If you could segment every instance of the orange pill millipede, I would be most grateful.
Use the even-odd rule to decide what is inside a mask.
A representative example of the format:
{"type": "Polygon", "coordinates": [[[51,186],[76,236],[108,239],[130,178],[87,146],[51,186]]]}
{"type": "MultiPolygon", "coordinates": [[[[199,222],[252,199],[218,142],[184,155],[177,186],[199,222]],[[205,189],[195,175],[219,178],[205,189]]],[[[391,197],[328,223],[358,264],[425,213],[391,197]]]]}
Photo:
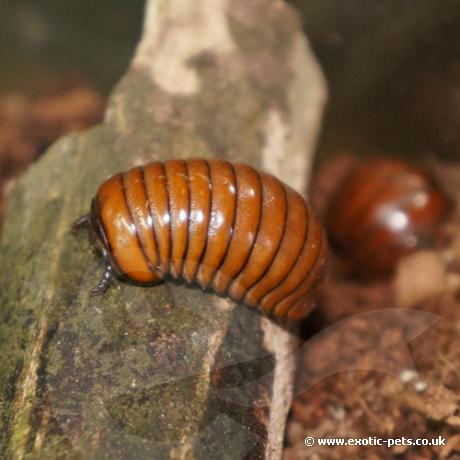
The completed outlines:
{"type": "Polygon", "coordinates": [[[441,222],[446,219],[452,207],[452,202],[434,175],[427,169],[400,160],[387,158],[376,158],[364,162],[351,169],[337,189],[328,207],[326,218],[326,227],[331,243],[345,257],[356,274],[364,278],[377,278],[389,275],[402,257],[433,244],[441,222]]]}
{"type": "Polygon", "coordinates": [[[82,217],[74,224],[77,228],[88,224],[93,243],[106,260],[107,267],[102,280],[94,290],[104,292],[113,275],[122,275],[139,284],[151,284],[168,277],[198,284],[202,289],[210,289],[252,307],[258,307],[269,314],[290,319],[301,319],[307,315],[312,305],[312,295],[322,275],[327,255],[327,242],[318,220],[301,195],[270,174],[258,171],[250,166],[217,159],[190,159],[153,162],[113,176],[102,184],[92,202],[90,214],[82,217]]]}

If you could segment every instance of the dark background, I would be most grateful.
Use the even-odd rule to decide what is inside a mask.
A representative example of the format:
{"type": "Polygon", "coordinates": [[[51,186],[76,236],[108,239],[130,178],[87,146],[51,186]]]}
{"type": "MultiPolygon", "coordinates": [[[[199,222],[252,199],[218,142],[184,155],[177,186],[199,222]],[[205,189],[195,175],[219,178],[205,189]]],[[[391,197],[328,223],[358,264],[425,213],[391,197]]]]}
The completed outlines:
{"type": "MultiPolygon", "coordinates": [[[[329,82],[330,96],[319,148],[319,162],[344,149],[358,154],[389,153],[404,156],[456,159],[460,146],[460,19],[460,0],[382,0],[371,2],[364,0],[290,0],[301,13],[305,28],[329,82]]],[[[68,76],[86,79],[102,96],[106,96],[125,70],[140,34],[144,0],[48,0],[42,1],[0,0],[0,93],[15,91],[33,94],[57,79],[68,76]]]]}
{"type": "Polygon", "coordinates": [[[291,0],[302,13],[305,28],[328,79],[330,90],[330,98],[320,148],[323,157],[342,149],[349,149],[359,154],[374,153],[389,153],[403,156],[457,159],[460,147],[460,2],[456,0],[382,0],[371,2],[364,0],[291,0]]]}
{"type": "Polygon", "coordinates": [[[24,91],[30,93],[40,90],[43,86],[64,75],[86,77],[97,90],[106,94],[121,76],[127,65],[140,35],[144,0],[43,0],[39,1],[23,0],[0,0],[0,92],[13,91],[24,91]]]}

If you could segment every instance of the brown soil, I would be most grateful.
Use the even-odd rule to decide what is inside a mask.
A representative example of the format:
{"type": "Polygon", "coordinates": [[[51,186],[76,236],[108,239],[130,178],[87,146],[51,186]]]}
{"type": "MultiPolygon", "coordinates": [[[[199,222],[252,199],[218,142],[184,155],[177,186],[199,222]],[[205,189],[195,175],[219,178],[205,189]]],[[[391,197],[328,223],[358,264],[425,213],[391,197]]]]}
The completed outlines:
{"type": "Polygon", "coordinates": [[[103,101],[100,95],[85,83],[78,80],[65,78],[61,80],[50,88],[45,89],[37,96],[32,98],[20,93],[14,93],[0,94],[0,227],[2,221],[5,197],[14,179],[58,138],[67,133],[82,130],[101,121],[103,113],[103,101]]]}
{"type": "MultiPolygon", "coordinates": [[[[332,255],[328,273],[322,287],[316,311],[305,323],[305,342],[299,365],[296,394],[287,427],[284,460],[319,459],[432,459],[437,458],[460,459],[460,213],[457,209],[444,229],[448,241],[442,248],[426,250],[402,260],[392,279],[364,284],[348,277],[338,257],[332,255]],[[446,439],[446,445],[438,447],[382,446],[305,446],[304,440],[307,436],[330,438],[436,438],[440,435],[446,439]]],[[[312,185],[312,199],[321,216],[330,195],[341,176],[355,160],[350,155],[340,155],[318,172],[312,185]]],[[[435,165],[437,173],[458,203],[460,197],[460,166],[435,165]]]]}

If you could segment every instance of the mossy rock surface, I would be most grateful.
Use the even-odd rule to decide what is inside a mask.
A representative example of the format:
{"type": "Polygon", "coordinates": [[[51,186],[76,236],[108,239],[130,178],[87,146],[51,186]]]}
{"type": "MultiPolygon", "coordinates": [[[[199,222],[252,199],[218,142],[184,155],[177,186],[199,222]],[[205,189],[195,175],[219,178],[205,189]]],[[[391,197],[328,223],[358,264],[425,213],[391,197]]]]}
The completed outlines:
{"type": "MultiPolygon", "coordinates": [[[[199,89],[189,94],[163,87],[145,66],[147,57],[139,55],[110,98],[104,123],[84,133],[62,138],[20,179],[10,197],[0,253],[0,457],[36,459],[84,459],[242,458],[248,454],[254,458],[278,458],[290,396],[293,366],[286,359],[280,364],[287,370],[276,390],[285,399],[276,425],[277,441],[270,441],[270,407],[273,401],[277,350],[287,350],[294,342],[290,333],[254,311],[193,287],[169,283],[143,288],[118,279],[102,297],[89,294],[104,269],[84,232],[76,233],[71,230],[72,221],[88,211],[90,201],[100,183],[114,173],[151,160],[197,157],[221,157],[265,168],[267,142],[267,118],[274,109],[288,129],[296,111],[292,106],[291,84],[305,77],[292,62],[292,48],[302,39],[299,22],[293,12],[275,2],[256,1],[250,6],[234,0],[235,9],[222,9],[232,41],[232,49],[221,52],[206,47],[185,63],[200,82],[199,89]],[[256,383],[227,394],[225,389],[238,387],[248,382],[256,383]],[[250,65],[256,58],[261,61],[255,69],[250,65]]],[[[165,2],[159,14],[169,18],[181,2],[165,2]]],[[[147,15],[143,44],[149,43],[147,15]]],[[[206,1],[196,6],[206,14],[206,1]]],[[[153,0],[149,4],[150,10],[159,5],[153,0]]]]}

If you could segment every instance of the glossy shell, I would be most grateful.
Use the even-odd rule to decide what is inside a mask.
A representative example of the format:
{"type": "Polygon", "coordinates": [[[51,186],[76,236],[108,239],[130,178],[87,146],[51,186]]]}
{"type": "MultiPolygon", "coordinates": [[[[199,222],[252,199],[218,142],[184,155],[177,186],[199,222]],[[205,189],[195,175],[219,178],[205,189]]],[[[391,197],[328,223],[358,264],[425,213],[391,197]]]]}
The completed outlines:
{"type": "Polygon", "coordinates": [[[432,244],[440,224],[447,216],[451,207],[450,200],[434,176],[427,170],[419,168],[398,160],[384,159],[375,159],[361,164],[351,170],[339,186],[328,208],[326,219],[326,227],[330,241],[349,261],[356,273],[364,277],[385,276],[392,272],[400,258],[432,244]]]}
{"type": "Polygon", "coordinates": [[[107,257],[114,271],[138,283],[147,284],[169,277],[197,284],[204,289],[209,288],[252,307],[258,307],[275,316],[299,319],[307,315],[312,305],[312,293],[321,276],[327,255],[327,245],[321,226],[303,198],[295,191],[273,176],[243,164],[235,164],[222,160],[190,159],[151,163],[114,176],[101,185],[93,202],[92,225],[101,229],[103,243],[107,250],[107,257]]]}

